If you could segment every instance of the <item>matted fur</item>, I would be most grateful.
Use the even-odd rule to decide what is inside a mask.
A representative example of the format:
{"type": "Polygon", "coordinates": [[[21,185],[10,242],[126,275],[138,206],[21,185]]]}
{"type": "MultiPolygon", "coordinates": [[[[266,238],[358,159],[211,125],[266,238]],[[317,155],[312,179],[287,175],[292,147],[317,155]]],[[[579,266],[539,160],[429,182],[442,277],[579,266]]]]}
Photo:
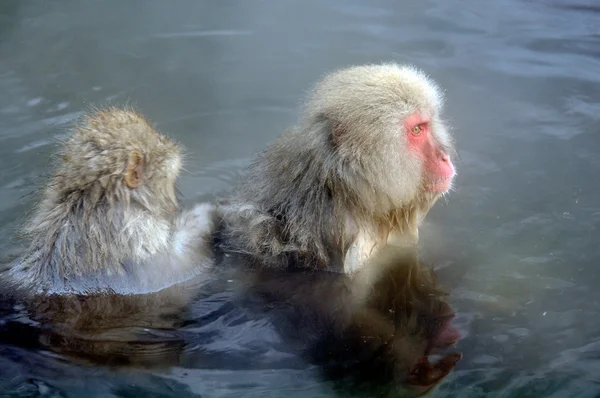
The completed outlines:
{"type": "Polygon", "coordinates": [[[440,195],[425,192],[423,161],[406,150],[406,139],[402,123],[405,117],[417,111],[430,119],[431,132],[439,146],[449,154],[453,155],[453,141],[441,118],[443,96],[437,85],[422,72],[412,67],[393,64],[350,67],[330,74],[316,85],[297,124],[284,134],[255,160],[247,176],[231,199],[220,207],[223,217],[219,239],[224,250],[246,256],[253,264],[275,268],[300,265],[353,272],[395,233],[417,236],[419,223],[440,195]]]}

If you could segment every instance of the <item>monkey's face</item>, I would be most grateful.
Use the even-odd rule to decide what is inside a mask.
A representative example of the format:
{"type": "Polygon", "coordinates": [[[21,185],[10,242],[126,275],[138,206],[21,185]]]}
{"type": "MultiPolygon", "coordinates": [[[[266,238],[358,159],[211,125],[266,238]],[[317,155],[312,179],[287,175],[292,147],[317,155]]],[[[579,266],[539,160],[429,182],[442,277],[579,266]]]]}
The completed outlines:
{"type": "Polygon", "coordinates": [[[450,189],[455,172],[451,157],[453,150],[452,139],[440,117],[443,101],[443,96],[437,85],[422,72],[414,68],[392,64],[353,67],[331,74],[316,86],[307,108],[309,115],[313,115],[318,120],[326,119],[333,152],[339,160],[337,168],[346,179],[347,184],[362,198],[372,202],[371,206],[386,211],[403,207],[410,203],[432,200],[450,189]]]}
{"type": "Polygon", "coordinates": [[[432,124],[432,118],[428,116],[421,111],[417,111],[404,118],[401,127],[406,138],[406,146],[408,153],[415,157],[420,162],[421,176],[421,180],[423,188],[426,192],[439,193],[446,193],[450,188],[455,174],[455,170],[448,151],[440,142],[439,136],[444,133],[442,125],[436,119],[432,124]]]}
{"type": "Polygon", "coordinates": [[[378,188],[395,198],[412,202],[434,197],[447,192],[451,187],[456,172],[451,157],[453,149],[452,139],[439,115],[442,111],[443,97],[437,85],[420,71],[409,67],[401,67],[394,65],[385,65],[372,70],[366,85],[371,97],[376,99],[364,101],[360,108],[359,117],[364,120],[370,120],[370,126],[362,131],[354,131],[358,139],[365,140],[364,134],[373,135],[368,139],[374,143],[359,160],[369,168],[369,161],[383,174],[378,188]],[[371,115],[378,106],[378,111],[371,115]]]}

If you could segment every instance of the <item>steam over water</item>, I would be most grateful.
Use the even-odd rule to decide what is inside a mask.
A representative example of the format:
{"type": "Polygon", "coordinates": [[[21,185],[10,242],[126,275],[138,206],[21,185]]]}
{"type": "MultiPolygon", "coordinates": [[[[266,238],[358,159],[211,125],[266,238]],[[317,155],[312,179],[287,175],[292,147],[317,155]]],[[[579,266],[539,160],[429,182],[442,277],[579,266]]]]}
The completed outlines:
{"type": "MultiPolygon", "coordinates": [[[[422,256],[435,264],[440,280],[451,292],[451,302],[458,314],[455,322],[466,335],[457,345],[465,356],[435,394],[441,397],[600,397],[600,151],[600,6],[596,0],[442,0],[216,1],[176,0],[33,1],[3,0],[0,7],[0,243],[5,256],[19,251],[11,237],[15,227],[33,203],[35,190],[44,180],[56,139],[62,138],[69,123],[91,104],[135,104],[163,132],[183,143],[189,154],[180,186],[188,205],[227,191],[245,170],[252,156],[292,123],[305,92],[323,73],[352,64],[386,61],[408,62],[424,69],[447,91],[446,117],[454,127],[460,156],[455,191],[433,209],[422,230],[422,256]]],[[[269,322],[251,319],[230,303],[226,288],[196,303],[187,329],[186,362],[170,370],[126,371],[77,363],[46,351],[0,342],[0,396],[78,396],[245,397],[331,397],[331,387],[317,377],[316,369],[278,348],[282,343],[269,322]]],[[[15,314],[0,302],[0,327],[15,314]]]]}

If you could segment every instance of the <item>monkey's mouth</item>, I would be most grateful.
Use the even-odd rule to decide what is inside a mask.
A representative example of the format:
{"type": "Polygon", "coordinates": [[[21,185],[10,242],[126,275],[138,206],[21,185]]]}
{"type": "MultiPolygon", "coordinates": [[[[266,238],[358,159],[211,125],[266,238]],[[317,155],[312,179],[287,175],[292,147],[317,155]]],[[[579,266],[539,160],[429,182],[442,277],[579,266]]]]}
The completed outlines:
{"type": "Polygon", "coordinates": [[[442,358],[433,363],[428,356],[435,355],[439,352],[455,344],[462,336],[459,330],[451,325],[454,315],[452,315],[444,318],[437,334],[432,337],[424,353],[410,371],[407,383],[419,394],[423,394],[441,382],[452,370],[463,356],[460,352],[456,352],[446,353],[442,358]]]}
{"type": "Polygon", "coordinates": [[[425,184],[425,190],[429,192],[434,192],[443,193],[447,192],[450,188],[452,183],[452,177],[448,177],[450,178],[441,179],[429,182],[426,186],[425,184]]]}

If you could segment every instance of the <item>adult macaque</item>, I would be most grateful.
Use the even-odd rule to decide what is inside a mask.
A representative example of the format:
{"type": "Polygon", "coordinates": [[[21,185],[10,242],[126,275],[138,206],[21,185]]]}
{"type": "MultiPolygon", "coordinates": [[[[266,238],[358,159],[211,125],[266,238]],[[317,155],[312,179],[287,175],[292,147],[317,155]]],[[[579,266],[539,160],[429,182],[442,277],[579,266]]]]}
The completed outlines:
{"type": "Polygon", "coordinates": [[[182,163],[181,149],[178,145],[156,132],[140,114],[129,109],[97,110],[85,116],[72,130],[71,135],[64,145],[50,181],[44,188],[41,199],[21,232],[30,242],[25,252],[12,266],[7,275],[13,286],[27,293],[46,294],[93,294],[101,292],[112,292],[137,294],[156,291],[188,279],[201,272],[211,259],[210,236],[213,229],[212,206],[200,205],[189,211],[180,211],[175,185],[182,163]]]}
{"type": "Polygon", "coordinates": [[[317,84],[298,123],[266,150],[254,163],[248,176],[231,199],[223,203],[221,229],[218,239],[223,252],[238,253],[253,265],[275,268],[298,266],[352,272],[360,268],[363,262],[384,245],[392,235],[408,235],[417,240],[419,224],[436,200],[450,189],[455,172],[451,158],[453,147],[451,136],[441,118],[442,94],[438,87],[420,71],[410,67],[392,64],[353,67],[333,73],[317,84]]]}
{"type": "Polygon", "coordinates": [[[336,272],[304,271],[288,272],[286,279],[275,276],[269,279],[268,274],[277,275],[278,271],[258,272],[251,291],[259,298],[260,305],[272,308],[271,316],[283,336],[302,352],[309,362],[321,365],[327,379],[338,381],[343,390],[365,389],[395,392],[403,391],[410,396],[420,395],[432,389],[448,375],[462,357],[461,353],[447,353],[437,362],[430,362],[428,357],[454,344],[462,336],[451,324],[454,312],[447,302],[445,293],[441,290],[431,269],[420,264],[414,250],[395,243],[387,246],[368,260],[366,265],[351,277],[336,272]]]}

